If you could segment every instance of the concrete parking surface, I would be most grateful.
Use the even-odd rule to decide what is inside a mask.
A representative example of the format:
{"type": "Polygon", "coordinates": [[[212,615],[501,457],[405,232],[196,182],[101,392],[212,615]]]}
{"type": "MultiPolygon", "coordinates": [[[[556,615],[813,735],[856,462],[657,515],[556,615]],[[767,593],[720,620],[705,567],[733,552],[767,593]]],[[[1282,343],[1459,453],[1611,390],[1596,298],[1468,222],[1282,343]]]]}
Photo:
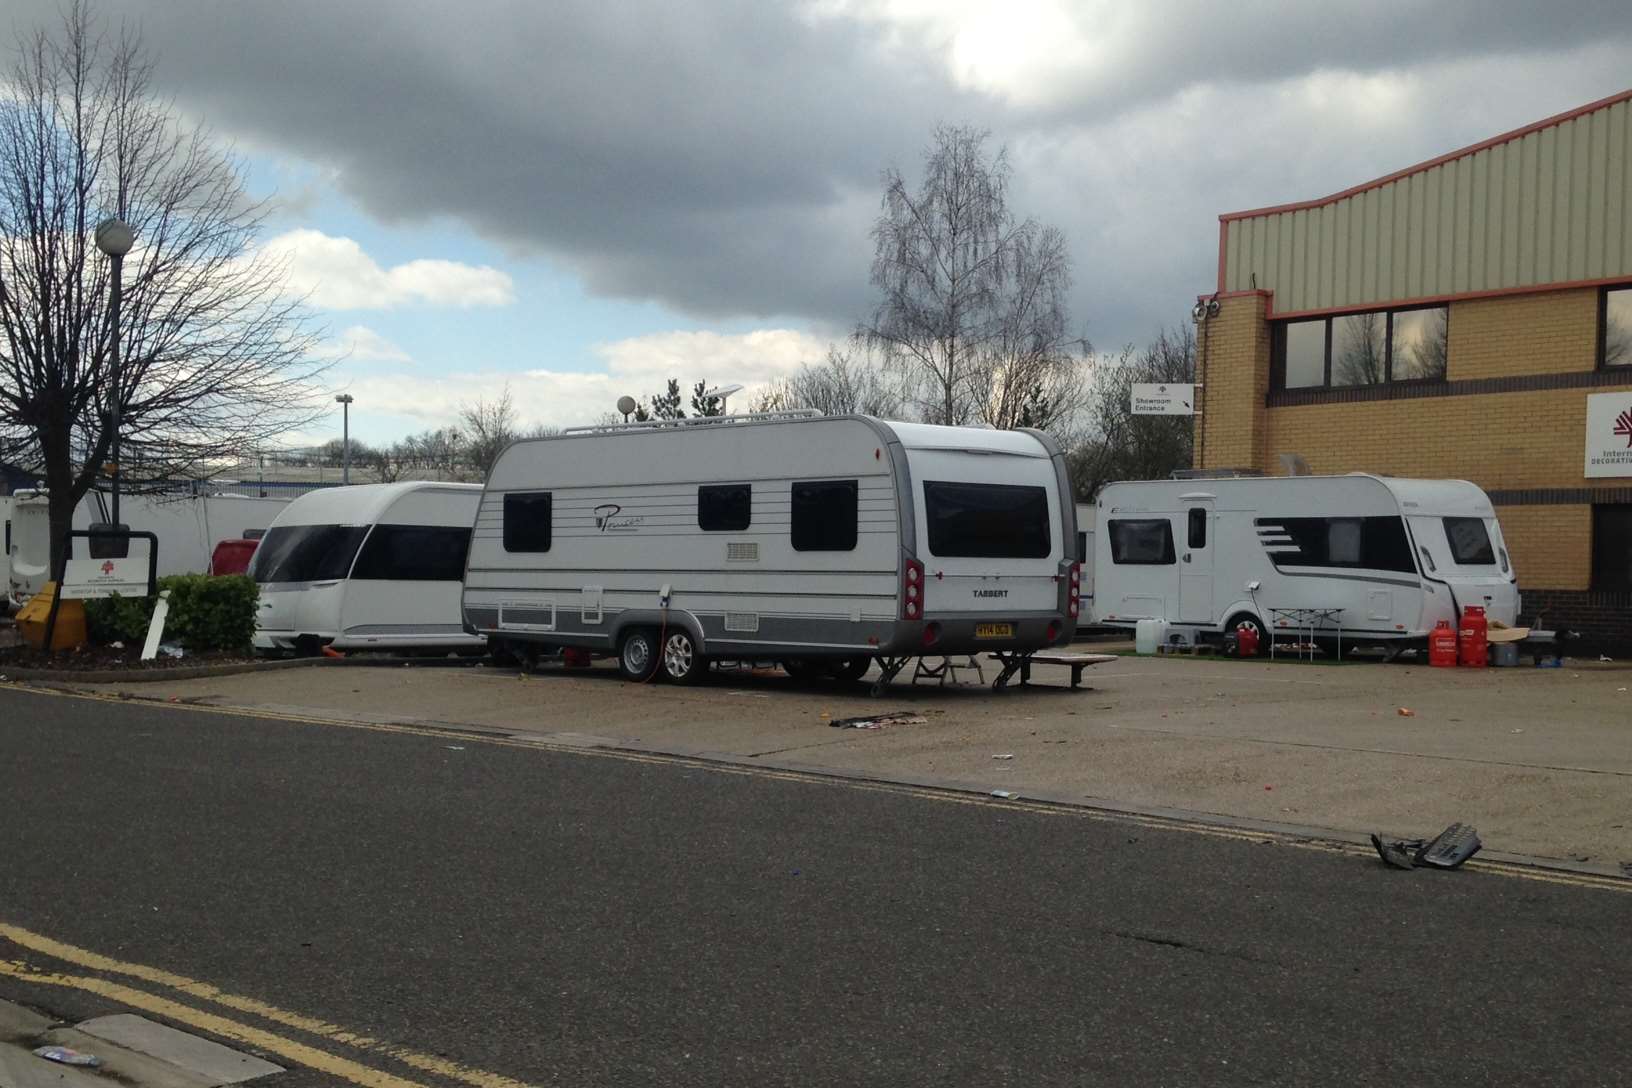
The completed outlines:
{"type": "Polygon", "coordinates": [[[711,753],[909,781],[941,781],[1098,803],[1166,808],[1318,828],[1428,836],[1455,819],[1476,824],[1489,850],[1617,866],[1632,858],[1632,672],[1583,666],[1558,669],[1442,670],[1396,663],[1301,664],[1126,657],[1088,671],[1084,691],[1065,688],[1066,669],[1038,666],[1035,687],[997,695],[984,686],[938,687],[897,682],[881,699],[870,698],[865,687],[800,687],[776,671],[717,675],[698,687],[627,684],[604,664],[588,670],[547,669],[530,677],[491,667],[324,668],[140,685],[142,697],[201,699],[221,706],[272,707],[317,716],[453,723],[588,743],[605,742],[692,753],[711,753]],[[870,730],[832,728],[831,720],[907,710],[926,720],[870,730]]]}

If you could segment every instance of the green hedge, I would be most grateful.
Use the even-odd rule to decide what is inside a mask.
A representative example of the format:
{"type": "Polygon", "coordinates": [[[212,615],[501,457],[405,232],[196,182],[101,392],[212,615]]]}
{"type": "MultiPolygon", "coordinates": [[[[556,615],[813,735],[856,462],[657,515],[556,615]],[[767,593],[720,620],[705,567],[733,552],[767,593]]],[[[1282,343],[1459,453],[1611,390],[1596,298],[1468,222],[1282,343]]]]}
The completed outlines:
{"type": "MultiPolygon", "coordinates": [[[[164,641],[177,641],[190,652],[247,652],[251,649],[258,603],[258,586],[247,576],[176,575],[158,579],[158,589],[170,591],[170,607],[164,631],[164,641]]],[[[113,597],[85,602],[89,638],[96,643],[123,641],[126,645],[139,647],[145,639],[156,599],[113,597]]]]}

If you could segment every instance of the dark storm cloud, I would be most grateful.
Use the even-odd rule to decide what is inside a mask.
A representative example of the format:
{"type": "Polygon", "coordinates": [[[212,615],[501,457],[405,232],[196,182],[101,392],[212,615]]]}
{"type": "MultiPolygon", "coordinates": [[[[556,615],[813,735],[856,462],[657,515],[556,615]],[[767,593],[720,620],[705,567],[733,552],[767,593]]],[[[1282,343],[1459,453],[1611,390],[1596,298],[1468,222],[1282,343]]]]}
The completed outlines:
{"type": "MultiPolygon", "coordinates": [[[[1071,32],[1041,50],[1034,74],[1003,71],[1001,53],[954,80],[957,24],[937,5],[850,3],[842,15],[751,0],[690,4],[305,2],[251,3],[157,0],[105,5],[140,22],[162,59],[158,79],[183,107],[223,131],[322,165],[367,212],[389,222],[448,217],[520,252],[543,253],[578,271],[593,290],[709,315],[795,315],[843,326],[866,314],[870,227],[883,166],[913,167],[937,120],[985,124],[1014,151],[1019,210],[1066,227],[1076,250],[1081,314],[1099,343],[1143,336],[1209,280],[1218,211],[1322,193],[1616,89],[1611,49],[1626,23],[1617,4],[1403,3],[1082,4],[1063,13],[1071,32]],[[1378,77],[1383,90],[1349,82],[1296,84],[1323,71],[1378,77]],[[1588,62],[1548,61],[1585,50],[1588,62]]],[[[55,0],[22,0],[19,23],[56,18],[55,0]]]]}

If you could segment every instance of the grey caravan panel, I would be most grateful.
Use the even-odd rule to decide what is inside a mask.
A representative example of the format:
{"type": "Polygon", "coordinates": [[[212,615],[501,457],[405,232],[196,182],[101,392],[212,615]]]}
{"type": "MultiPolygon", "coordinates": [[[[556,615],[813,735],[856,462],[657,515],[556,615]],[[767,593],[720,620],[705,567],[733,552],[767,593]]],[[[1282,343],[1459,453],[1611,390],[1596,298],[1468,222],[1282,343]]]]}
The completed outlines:
{"type": "MultiPolygon", "coordinates": [[[[1078,543],[1075,495],[1070,478],[1065,452],[1051,436],[1039,430],[1031,428],[1018,428],[1018,430],[1035,438],[1047,451],[1054,466],[1059,495],[1064,562],[1061,574],[1066,576],[1070,562],[1081,563],[1085,557],[1075,553],[1078,543]]],[[[1076,618],[1069,615],[1069,577],[1062,577],[1057,602],[1059,617],[1064,627],[1065,636],[1061,641],[1069,642],[1081,619],[1082,602],[1088,598],[1083,591],[1091,578],[1091,572],[1083,570],[1079,587],[1079,614],[1076,618]]]]}

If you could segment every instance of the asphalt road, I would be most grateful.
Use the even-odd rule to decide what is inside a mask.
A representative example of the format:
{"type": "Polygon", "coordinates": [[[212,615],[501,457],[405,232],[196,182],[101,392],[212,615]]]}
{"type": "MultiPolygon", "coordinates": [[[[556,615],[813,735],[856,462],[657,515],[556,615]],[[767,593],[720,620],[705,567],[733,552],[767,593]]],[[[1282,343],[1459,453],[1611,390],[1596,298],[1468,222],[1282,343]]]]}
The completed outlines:
{"type": "MultiPolygon", "coordinates": [[[[1631,1084],[1632,975],[1625,956],[1632,894],[1482,873],[1397,873],[1359,856],[955,798],[667,761],[499,746],[480,739],[394,733],[0,689],[0,922],[128,962],[153,966],[347,1029],[528,1083],[695,1085],[1631,1084]]],[[[118,1005],[100,996],[0,976],[0,995],[71,1016],[118,1005]]],[[[349,1057],[428,1085],[457,1083],[370,1051],[349,1057]]],[[[0,938],[0,959],[63,966],[0,938]]],[[[336,1082],[309,1068],[279,1078],[283,1085],[336,1082]]],[[[340,1044],[282,1025],[279,1033],[334,1051],[340,1044]]]]}

